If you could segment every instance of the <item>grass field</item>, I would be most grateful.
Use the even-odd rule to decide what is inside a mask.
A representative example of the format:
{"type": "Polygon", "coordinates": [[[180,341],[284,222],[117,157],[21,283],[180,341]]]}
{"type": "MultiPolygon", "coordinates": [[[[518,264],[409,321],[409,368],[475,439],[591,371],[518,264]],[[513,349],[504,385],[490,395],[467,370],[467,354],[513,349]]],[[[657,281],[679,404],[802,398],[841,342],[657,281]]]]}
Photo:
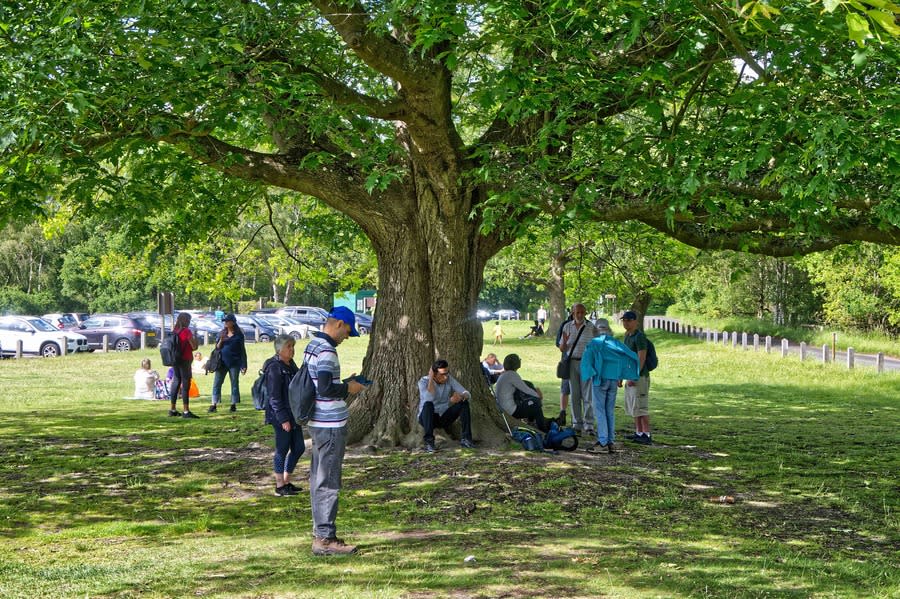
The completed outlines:
{"type": "MultiPolygon", "coordinates": [[[[358,557],[314,558],[310,552],[309,495],[275,498],[270,474],[272,435],[249,400],[250,377],[243,381],[244,400],[237,413],[205,414],[212,377],[200,377],[201,400],[193,403],[200,420],[168,419],[164,402],[125,400],[141,358],[149,355],[159,367],[156,351],[0,362],[0,597],[624,597],[900,597],[900,453],[897,448],[900,419],[900,376],[732,351],[653,331],[661,362],[650,389],[654,446],[623,446],[619,454],[528,454],[511,447],[465,451],[454,447],[430,456],[418,451],[349,448],[338,524],[340,536],[361,546],[358,557]],[[710,496],[735,495],[733,506],[709,502],[710,496]]],[[[502,348],[485,344],[484,353],[517,351],[523,359],[522,373],[555,399],[558,382],[551,377],[558,355],[550,340],[518,340],[528,323],[504,323],[508,335],[502,348]]],[[[347,372],[359,369],[367,338],[349,340],[340,349],[347,372]]],[[[248,346],[253,366],[270,354],[270,346],[248,346]]],[[[626,432],[628,423],[619,406],[616,428],[626,432]]],[[[297,469],[301,483],[309,463],[306,455],[297,469]]]]}

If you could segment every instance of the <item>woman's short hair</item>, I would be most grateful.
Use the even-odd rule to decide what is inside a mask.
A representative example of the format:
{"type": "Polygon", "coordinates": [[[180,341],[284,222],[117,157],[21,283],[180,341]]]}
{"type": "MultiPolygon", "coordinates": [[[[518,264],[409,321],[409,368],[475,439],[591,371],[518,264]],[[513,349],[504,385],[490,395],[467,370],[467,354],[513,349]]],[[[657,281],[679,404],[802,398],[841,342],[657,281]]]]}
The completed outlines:
{"type": "Polygon", "coordinates": [[[503,366],[504,370],[516,370],[521,367],[521,360],[518,355],[513,353],[506,356],[503,361],[503,366]]]}
{"type": "Polygon", "coordinates": [[[141,368],[147,370],[151,369],[151,360],[148,358],[144,358],[141,362],[141,368]]]}
{"type": "Polygon", "coordinates": [[[295,345],[296,341],[292,336],[285,334],[280,334],[275,337],[274,342],[275,353],[280,353],[285,345],[295,345]]]}

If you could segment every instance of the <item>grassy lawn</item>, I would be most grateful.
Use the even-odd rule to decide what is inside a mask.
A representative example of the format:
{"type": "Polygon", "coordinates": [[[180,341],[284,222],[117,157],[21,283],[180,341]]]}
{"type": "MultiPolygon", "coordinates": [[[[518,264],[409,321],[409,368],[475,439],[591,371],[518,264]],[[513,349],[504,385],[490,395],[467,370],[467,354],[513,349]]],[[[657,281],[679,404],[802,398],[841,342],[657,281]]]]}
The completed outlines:
{"type": "MultiPolygon", "coordinates": [[[[193,406],[201,420],[167,418],[165,402],[129,400],[132,373],[146,355],[159,367],[158,351],[0,361],[0,595],[5,597],[534,597],[900,597],[900,451],[900,376],[728,350],[651,330],[661,359],[650,389],[654,446],[624,446],[618,454],[527,454],[511,447],[465,451],[454,447],[429,456],[417,451],[349,448],[338,524],[340,536],[360,545],[360,555],[349,558],[312,558],[308,495],[275,498],[271,478],[272,434],[249,400],[250,375],[241,383],[245,398],[237,413],[205,414],[212,377],[199,377],[201,397],[193,406]],[[719,494],[736,496],[733,506],[708,502],[719,494]]],[[[549,339],[519,340],[529,323],[504,323],[507,334],[503,347],[484,346],[501,357],[513,350],[523,357],[522,375],[544,388],[553,414],[559,383],[552,377],[558,353],[549,339]]],[[[349,340],[340,348],[347,373],[361,364],[367,338],[349,340]]],[[[249,346],[252,371],[272,352],[268,346],[249,346]]],[[[620,393],[617,429],[628,430],[620,393]]],[[[297,478],[303,483],[309,456],[303,456],[297,478]]]]}

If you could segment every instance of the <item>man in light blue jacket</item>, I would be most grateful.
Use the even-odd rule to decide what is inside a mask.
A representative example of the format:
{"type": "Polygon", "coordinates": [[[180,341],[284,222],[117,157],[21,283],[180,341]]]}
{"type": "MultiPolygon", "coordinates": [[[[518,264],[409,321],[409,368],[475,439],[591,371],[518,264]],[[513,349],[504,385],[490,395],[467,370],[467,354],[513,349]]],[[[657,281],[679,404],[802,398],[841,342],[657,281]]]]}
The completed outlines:
{"type": "Polygon", "coordinates": [[[639,375],[639,363],[637,354],[613,337],[607,319],[598,319],[595,324],[598,333],[586,347],[581,362],[581,379],[592,383],[592,396],[593,410],[596,421],[596,443],[587,451],[599,451],[606,450],[610,453],[614,453],[614,433],[615,419],[614,410],[618,386],[622,386],[622,380],[637,380],[639,375]]]}

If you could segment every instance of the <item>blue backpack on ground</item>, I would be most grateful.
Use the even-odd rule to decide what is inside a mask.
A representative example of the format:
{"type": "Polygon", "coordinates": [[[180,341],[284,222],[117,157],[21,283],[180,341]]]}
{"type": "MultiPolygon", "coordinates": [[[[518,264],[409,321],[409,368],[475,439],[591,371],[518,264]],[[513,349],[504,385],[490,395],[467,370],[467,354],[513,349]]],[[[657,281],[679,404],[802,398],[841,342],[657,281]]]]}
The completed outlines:
{"type": "Polygon", "coordinates": [[[543,442],[544,447],[548,449],[568,451],[573,451],[577,449],[578,445],[578,437],[575,430],[570,427],[566,427],[560,428],[556,422],[552,422],[549,431],[545,436],[543,442]]]}
{"type": "Polygon", "coordinates": [[[528,451],[543,451],[544,448],[542,439],[540,433],[536,430],[525,427],[517,427],[511,431],[511,436],[513,440],[521,444],[523,448],[528,451]]]}

